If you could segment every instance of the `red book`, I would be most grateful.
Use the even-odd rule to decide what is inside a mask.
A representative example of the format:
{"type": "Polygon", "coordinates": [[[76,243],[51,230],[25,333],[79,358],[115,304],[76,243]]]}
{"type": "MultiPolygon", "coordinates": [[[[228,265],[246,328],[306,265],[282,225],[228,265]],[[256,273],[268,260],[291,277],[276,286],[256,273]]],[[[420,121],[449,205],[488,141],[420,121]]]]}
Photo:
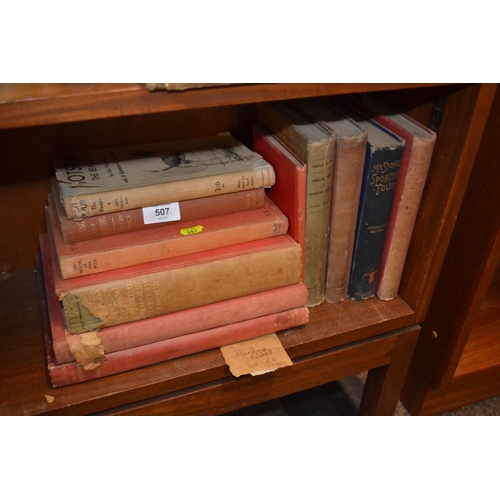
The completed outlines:
{"type": "Polygon", "coordinates": [[[265,199],[264,208],[186,222],[181,221],[124,234],[120,234],[72,244],[64,243],[59,224],[54,201],[49,195],[49,206],[47,210],[47,222],[49,233],[53,236],[62,278],[65,279],[94,274],[144,263],[191,254],[193,253],[275,236],[287,233],[288,227],[287,217],[283,213],[270,199],[265,199]]]}
{"type": "MultiPolygon", "coordinates": [[[[60,227],[62,238],[66,244],[74,243],[104,237],[132,232],[154,227],[171,224],[172,221],[161,222],[161,217],[157,218],[153,225],[149,224],[142,208],[84,218],[78,221],[67,219],[62,206],[57,197],[58,187],[54,185],[51,197],[55,201],[54,205],[57,211],[57,218],[60,227]]],[[[264,207],[265,192],[263,188],[251,190],[178,202],[178,211],[180,220],[185,222],[249,210],[258,209],[264,207]]],[[[54,176],[52,184],[58,184],[54,176]]]]}
{"type": "Polygon", "coordinates": [[[273,166],[276,178],[274,186],[267,191],[267,195],[284,213],[288,218],[289,225],[288,232],[302,247],[304,253],[305,244],[306,185],[306,164],[295,155],[276,137],[261,127],[254,125],[253,134],[254,150],[273,166]]]}
{"type": "MultiPolygon", "coordinates": [[[[63,305],[67,328],[70,333],[79,333],[167,314],[299,283],[302,275],[302,253],[300,245],[287,234],[193,254],[65,280],[56,272],[54,277],[56,294],[63,305]]],[[[41,250],[55,252],[47,233],[40,235],[41,250]]]]}
{"type": "MultiPolygon", "coordinates": [[[[98,331],[90,338],[100,341],[98,349],[105,355],[110,353],[193,333],[296,308],[307,304],[307,287],[302,283],[293,285],[182,311],[106,328],[98,331]]],[[[46,295],[51,316],[55,318],[52,324],[52,345],[56,363],[61,364],[76,361],[73,352],[77,354],[89,343],[80,334],[70,335],[65,328],[61,317],[60,304],[55,293],[54,275],[56,270],[50,252],[43,251],[42,256],[46,295]]]]}
{"type": "Polygon", "coordinates": [[[57,364],[54,353],[50,332],[64,331],[64,321],[60,305],[54,295],[50,293],[47,298],[48,304],[50,327],[45,329],[45,342],[48,371],[53,387],[60,387],[115,374],[203,351],[235,343],[306,324],[309,319],[309,312],[307,306],[297,308],[230,324],[223,326],[127,349],[107,354],[101,363],[96,367],[89,365],[90,369],[83,369],[81,365],[75,361],[62,364],[57,364]]]}
{"type": "Polygon", "coordinates": [[[386,239],[381,263],[379,279],[376,290],[377,296],[383,300],[392,300],[397,294],[412,234],[427,176],[436,140],[436,133],[405,114],[399,113],[384,103],[366,96],[354,96],[344,99],[368,116],[373,120],[404,139],[406,144],[403,152],[386,239]]]}

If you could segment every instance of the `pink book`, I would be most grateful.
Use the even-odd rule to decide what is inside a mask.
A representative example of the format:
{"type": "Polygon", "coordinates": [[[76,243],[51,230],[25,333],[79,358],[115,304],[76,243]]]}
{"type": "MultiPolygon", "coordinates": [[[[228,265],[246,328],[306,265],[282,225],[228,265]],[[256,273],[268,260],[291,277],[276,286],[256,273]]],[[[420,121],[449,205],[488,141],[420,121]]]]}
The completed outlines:
{"type": "Polygon", "coordinates": [[[201,218],[187,222],[181,221],[124,234],[118,234],[97,239],[69,244],[64,242],[54,201],[49,195],[49,206],[46,213],[49,232],[53,233],[58,262],[63,280],[122,268],[144,263],[191,254],[197,252],[275,236],[287,233],[288,227],[287,217],[269,198],[265,199],[264,208],[207,218],[201,218]]]}
{"type": "MultiPolygon", "coordinates": [[[[49,198],[56,208],[59,225],[61,229],[62,238],[66,244],[137,231],[153,227],[172,224],[172,217],[166,217],[164,213],[157,216],[153,222],[149,221],[145,209],[141,208],[83,218],[79,221],[67,219],[62,206],[57,196],[58,191],[57,182],[53,176],[53,185],[52,193],[49,198]]],[[[176,214],[180,220],[185,222],[203,218],[213,217],[242,211],[258,209],[264,207],[265,193],[264,188],[250,190],[178,202],[178,210],[176,214]]]]}
{"type": "Polygon", "coordinates": [[[107,376],[147,366],[176,358],[235,343],[306,324],[309,319],[309,309],[304,306],[259,317],[168,339],[103,355],[88,356],[89,362],[83,366],[75,361],[62,364],[57,363],[53,349],[53,339],[65,334],[64,329],[64,321],[60,305],[53,291],[46,298],[49,314],[50,328],[45,328],[45,342],[48,371],[53,387],[60,387],[107,376]]]}
{"type": "Polygon", "coordinates": [[[289,225],[288,233],[305,249],[305,224],[306,202],[306,164],[290,151],[278,138],[259,126],[254,125],[253,132],[254,150],[273,166],[276,178],[274,186],[267,191],[267,195],[284,213],[288,217],[289,225]]]}
{"type": "MultiPolygon", "coordinates": [[[[98,350],[102,356],[110,353],[193,333],[300,307],[307,304],[307,287],[302,283],[297,284],[186,310],[102,329],[89,336],[94,341],[99,341],[98,350]]],[[[75,361],[75,353],[77,357],[82,349],[88,344],[87,339],[78,334],[74,335],[69,334],[60,317],[62,313],[56,310],[61,307],[55,293],[54,275],[55,271],[54,265],[50,252],[42,248],[42,262],[46,293],[52,315],[58,319],[53,322],[52,335],[52,345],[56,363],[61,364],[75,361]]]]}

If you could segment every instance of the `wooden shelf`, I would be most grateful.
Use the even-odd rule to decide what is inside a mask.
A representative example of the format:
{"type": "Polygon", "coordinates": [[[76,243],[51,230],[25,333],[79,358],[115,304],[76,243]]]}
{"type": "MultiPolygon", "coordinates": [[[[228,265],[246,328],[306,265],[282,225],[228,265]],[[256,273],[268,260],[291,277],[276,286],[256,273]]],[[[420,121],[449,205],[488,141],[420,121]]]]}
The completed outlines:
{"type": "MultiPolygon", "coordinates": [[[[12,276],[0,282],[1,320],[0,345],[0,414],[196,414],[219,413],[369,370],[360,412],[364,414],[389,414],[394,411],[421,323],[426,321],[439,277],[456,274],[456,268],[442,269],[458,215],[480,144],[492,134],[485,128],[496,92],[495,84],[244,84],[176,92],[148,91],[142,83],[113,84],[0,84],[0,164],[4,165],[0,191],[0,210],[4,215],[3,238],[0,244],[1,264],[12,276]],[[278,334],[295,365],[261,377],[237,379],[231,377],[218,349],[117,375],[52,390],[46,372],[42,333],[48,327],[41,311],[34,270],[39,234],[47,231],[43,214],[53,172],[52,160],[54,152],[212,135],[228,130],[249,145],[258,102],[355,93],[377,92],[403,112],[435,128],[438,137],[404,270],[399,297],[387,303],[374,298],[364,302],[347,301],[338,305],[324,304],[312,310],[309,325],[278,334]],[[56,398],[50,404],[45,395],[56,398]]],[[[447,337],[441,334],[436,344],[424,337],[423,360],[439,357],[436,348],[447,337]]],[[[489,219],[475,217],[474,228],[481,232],[489,227],[489,219]]],[[[442,320],[447,325],[459,323],[463,315],[450,313],[442,320]]],[[[472,286],[478,273],[476,268],[465,273],[464,282],[472,286]]],[[[496,372],[495,366],[473,376],[496,372]]],[[[437,294],[450,291],[445,285],[437,294]]],[[[454,297],[460,288],[453,287],[454,297]]]]}
{"type": "Polygon", "coordinates": [[[494,283],[490,287],[477,316],[473,321],[472,330],[465,347],[454,375],[455,379],[479,371],[486,370],[500,366],[500,283],[494,283]]]}
{"type": "Polygon", "coordinates": [[[0,130],[34,126],[76,122],[107,118],[121,117],[184,110],[236,105],[267,101],[333,95],[356,92],[370,92],[435,86],[435,84],[244,84],[227,87],[199,89],[172,92],[160,91],[150,92],[141,84],[0,84],[0,130]]]}
{"type": "Polygon", "coordinates": [[[500,394],[500,206],[498,202],[500,147],[497,137],[500,124],[500,94],[497,90],[491,105],[488,119],[471,173],[432,299],[401,398],[410,413],[428,415],[456,408],[500,394]]]}
{"type": "MultiPolygon", "coordinates": [[[[218,349],[71,386],[54,389],[48,383],[42,333],[48,326],[44,318],[35,270],[16,272],[0,283],[0,291],[2,332],[0,336],[0,415],[83,414],[101,412],[148,399],[172,394],[190,388],[223,381],[232,377],[218,349]],[[44,395],[55,397],[51,404],[44,395]]],[[[310,324],[279,333],[280,340],[294,363],[318,356],[332,355],[332,350],[361,345],[367,340],[380,339],[379,348],[366,344],[366,355],[349,361],[351,366],[340,363],[337,367],[351,371],[355,365],[358,373],[390,361],[390,350],[394,349],[396,337],[388,332],[409,327],[414,323],[414,313],[400,298],[387,302],[372,299],[362,302],[348,300],[338,305],[325,304],[310,310],[310,324]]],[[[323,372],[309,380],[311,386],[326,382],[336,372],[333,366],[330,374],[323,372]]],[[[299,382],[289,378],[283,382],[281,392],[290,394],[299,382]]],[[[253,396],[254,402],[266,400],[266,395],[257,392],[253,396]]],[[[238,406],[233,401],[231,410],[238,406]]]]}

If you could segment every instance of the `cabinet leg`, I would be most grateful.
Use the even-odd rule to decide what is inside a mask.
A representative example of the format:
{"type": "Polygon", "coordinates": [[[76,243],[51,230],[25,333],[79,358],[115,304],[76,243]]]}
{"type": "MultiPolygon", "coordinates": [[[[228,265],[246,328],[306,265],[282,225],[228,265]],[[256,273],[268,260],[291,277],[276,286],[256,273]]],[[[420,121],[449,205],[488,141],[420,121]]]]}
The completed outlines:
{"type": "Polygon", "coordinates": [[[359,409],[359,415],[371,415],[378,416],[394,414],[400,396],[420,330],[420,326],[415,326],[414,328],[400,335],[392,353],[390,364],[369,370],[359,409]]]}

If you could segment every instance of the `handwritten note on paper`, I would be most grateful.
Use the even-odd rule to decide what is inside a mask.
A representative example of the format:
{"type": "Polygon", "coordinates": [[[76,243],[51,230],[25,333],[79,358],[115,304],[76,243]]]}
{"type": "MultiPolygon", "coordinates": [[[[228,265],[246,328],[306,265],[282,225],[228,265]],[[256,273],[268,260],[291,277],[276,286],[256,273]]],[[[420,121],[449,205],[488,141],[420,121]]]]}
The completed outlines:
{"type": "Polygon", "coordinates": [[[250,374],[254,376],[274,371],[285,366],[289,366],[293,364],[275,333],[250,340],[226,346],[220,348],[226,363],[232,374],[236,377],[246,374],[250,374]]]}

